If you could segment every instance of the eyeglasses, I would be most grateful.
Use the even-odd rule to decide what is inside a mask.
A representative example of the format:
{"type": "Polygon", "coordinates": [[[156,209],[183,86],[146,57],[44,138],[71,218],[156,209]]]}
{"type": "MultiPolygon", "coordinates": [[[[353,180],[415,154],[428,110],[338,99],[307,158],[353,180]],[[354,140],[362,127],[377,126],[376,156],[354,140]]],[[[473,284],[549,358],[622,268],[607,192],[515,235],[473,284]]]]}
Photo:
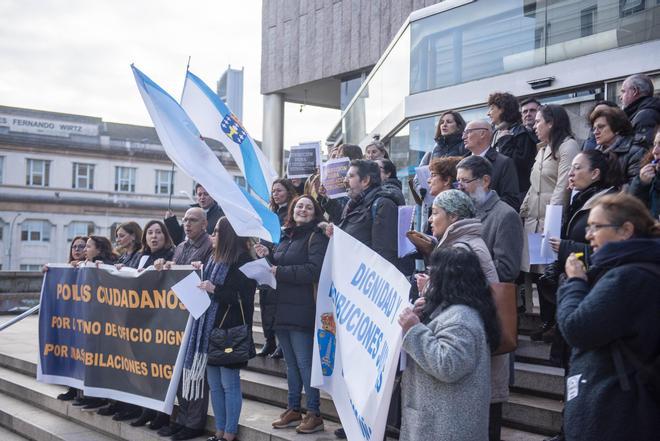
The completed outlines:
{"type": "Polygon", "coordinates": [[[468,134],[474,131],[483,130],[490,130],[486,128],[471,128],[469,129],[464,129],[463,133],[467,135],[468,134]]]}
{"type": "Polygon", "coordinates": [[[585,234],[593,233],[603,228],[618,228],[622,225],[616,224],[593,224],[591,225],[587,225],[585,228],[585,234]]]}
{"type": "Polygon", "coordinates": [[[466,180],[462,180],[460,179],[452,183],[452,186],[456,189],[463,187],[464,187],[468,184],[477,180],[481,178],[474,178],[472,179],[466,180]]]}

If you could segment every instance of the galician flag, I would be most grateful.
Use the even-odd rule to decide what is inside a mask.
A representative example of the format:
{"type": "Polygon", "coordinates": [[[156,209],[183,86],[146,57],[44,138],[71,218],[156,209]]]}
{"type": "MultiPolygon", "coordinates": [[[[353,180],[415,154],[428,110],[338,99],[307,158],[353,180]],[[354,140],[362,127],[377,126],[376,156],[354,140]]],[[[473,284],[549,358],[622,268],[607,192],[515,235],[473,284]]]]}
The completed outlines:
{"type": "Polygon", "coordinates": [[[222,208],[230,223],[239,236],[256,237],[275,243],[279,243],[280,229],[278,217],[265,206],[238,186],[208,145],[204,142],[198,129],[180,105],[166,92],[137,68],[131,65],[138,88],[153,122],[160,140],[168,156],[181,170],[203,186],[222,208]]]}
{"type": "Polygon", "coordinates": [[[198,77],[188,71],[187,73],[181,101],[181,105],[205,138],[213,139],[222,143],[232,155],[239,168],[243,173],[250,189],[264,201],[269,201],[272,182],[277,178],[277,174],[268,160],[243,127],[241,123],[224,102],[198,77]]]}

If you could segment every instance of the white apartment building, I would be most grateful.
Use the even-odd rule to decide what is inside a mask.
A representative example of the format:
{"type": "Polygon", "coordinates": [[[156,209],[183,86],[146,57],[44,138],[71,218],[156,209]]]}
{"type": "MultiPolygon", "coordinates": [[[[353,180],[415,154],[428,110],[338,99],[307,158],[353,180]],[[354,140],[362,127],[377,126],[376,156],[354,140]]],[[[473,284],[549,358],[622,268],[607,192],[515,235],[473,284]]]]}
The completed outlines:
{"type": "MultiPolygon", "coordinates": [[[[93,234],[114,238],[114,231],[119,223],[133,220],[143,225],[150,219],[162,219],[171,202],[172,210],[180,216],[191,203],[194,181],[174,167],[165,154],[154,128],[106,122],[100,118],[0,106],[0,270],[38,270],[44,263],[66,261],[71,240],[74,236],[93,234]]],[[[227,169],[240,181],[239,172],[229,153],[216,144],[213,148],[227,169]]]]}

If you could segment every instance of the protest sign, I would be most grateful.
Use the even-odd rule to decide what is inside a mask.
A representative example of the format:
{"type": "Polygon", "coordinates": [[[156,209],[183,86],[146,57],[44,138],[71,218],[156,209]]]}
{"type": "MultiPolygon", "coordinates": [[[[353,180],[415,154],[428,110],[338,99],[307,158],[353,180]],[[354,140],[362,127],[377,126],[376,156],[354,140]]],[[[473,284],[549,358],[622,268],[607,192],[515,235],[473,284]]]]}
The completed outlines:
{"type": "Polygon", "coordinates": [[[383,437],[402,340],[402,331],[397,321],[400,310],[409,305],[408,298],[410,285],[404,276],[392,264],[336,226],[326,253],[319,282],[316,310],[314,352],[311,384],[330,394],[349,440],[366,440],[381,441],[383,437]]]}
{"type": "Polygon", "coordinates": [[[344,179],[349,169],[350,159],[344,157],[328,160],[323,166],[321,172],[321,182],[326,191],[326,196],[330,199],[335,199],[348,196],[344,182],[344,179]]]}
{"type": "Polygon", "coordinates": [[[398,206],[398,218],[397,257],[402,258],[416,251],[415,247],[405,234],[413,228],[415,206],[398,206]]]}
{"type": "Polygon", "coordinates": [[[189,314],[171,287],[191,273],[193,267],[175,267],[169,271],[118,272],[111,266],[73,268],[67,265],[49,265],[42,287],[39,321],[39,353],[37,379],[42,382],[66,385],[82,389],[85,395],[116,399],[168,413],[171,412],[185,352],[186,333],[189,314]]]}
{"type": "Polygon", "coordinates": [[[313,143],[307,143],[296,146],[292,146],[290,151],[287,168],[287,178],[306,178],[316,173],[320,165],[320,142],[315,142],[313,143]]]}

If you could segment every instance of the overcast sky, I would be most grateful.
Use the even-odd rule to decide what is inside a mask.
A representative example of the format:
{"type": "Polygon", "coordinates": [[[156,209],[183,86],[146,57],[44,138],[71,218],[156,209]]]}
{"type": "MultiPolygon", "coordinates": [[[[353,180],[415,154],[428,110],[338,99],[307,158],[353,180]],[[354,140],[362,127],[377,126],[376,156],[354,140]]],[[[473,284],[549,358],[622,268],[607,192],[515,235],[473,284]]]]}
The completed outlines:
{"type": "MultiPolygon", "coordinates": [[[[152,123],[138,92],[129,65],[133,63],[176,98],[180,98],[188,56],[192,57],[190,69],[215,90],[216,82],[227,67],[244,68],[244,125],[253,138],[262,139],[262,97],[260,92],[261,26],[261,0],[0,0],[0,105],[20,107],[101,117],[106,121],[145,125],[152,123]]],[[[299,113],[299,105],[287,104],[285,110],[285,146],[295,145],[302,141],[319,140],[326,137],[339,119],[340,111],[308,107],[299,113]]]]}

